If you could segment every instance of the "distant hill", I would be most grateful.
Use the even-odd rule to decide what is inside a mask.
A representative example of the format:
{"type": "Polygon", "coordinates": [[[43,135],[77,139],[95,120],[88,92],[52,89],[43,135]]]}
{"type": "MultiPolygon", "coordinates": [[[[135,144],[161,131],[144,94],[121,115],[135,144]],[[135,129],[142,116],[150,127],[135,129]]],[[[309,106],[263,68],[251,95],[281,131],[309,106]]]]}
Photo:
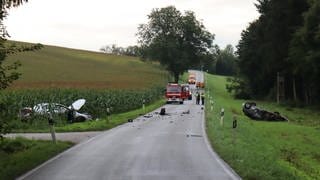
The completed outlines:
{"type": "MultiPolygon", "coordinates": [[[[7,62],[19,60],[22,64],[18,71],[22,73],[21,78],[15,82],[10,88],[18,89],[23,88],[53,88],[57,87],[68,88],[96,88],[123,89],[134,88],[132,89],[152,87],[156,84],[164,84],[167,79],[167,72],[162,69],[160,65],[143,62],[137,58],[125,56],[108,55],[104,53],[95,52],[52,46],[45,45],[41,50],[32,52],[26,52],[14,54],[9,56],[7,62]]],[[[8,42],[11,43],[15,43],[19,45],[28,43],[14,42],[8,42]]]]}

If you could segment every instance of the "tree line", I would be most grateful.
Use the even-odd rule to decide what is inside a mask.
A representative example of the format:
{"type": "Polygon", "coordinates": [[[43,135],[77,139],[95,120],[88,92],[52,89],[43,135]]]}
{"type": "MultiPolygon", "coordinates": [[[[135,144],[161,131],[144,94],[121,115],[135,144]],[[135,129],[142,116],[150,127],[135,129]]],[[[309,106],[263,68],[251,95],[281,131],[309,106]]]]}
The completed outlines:
{"type": "MultiPolygon", "coordinates": [[[[229,76],[236,75],[237,69],[237,56],[234,47],[230,43],[222,50],[218,45],[214,45],[208,52],[206,56],[201,58],[198,63],[193,64],[189,68],[197,69],[201,69],[210,73],[213,74],[229,76]]],[[[136,57],[141,57],[143,61],[147,58],[143,56],[145,52],[143,50],[140,46],[136,45],[134,46],[122,47],[115,44],[111,44],[113,45],[108,45],[102,46],[99,50],[104,53],[111,55],[129,56],[136,57]]]]}
{"type": "Polygon", "coordinates": [[[256,4],[257,9],[260,14],[259,18],[251,23],[242,33],[237,49],[238,61],[237,60],[238,72],[238,76],[232,80],[228,87],[230,91],[235,90],[236,96],[244,98],[275,98],[277,90],[277,74],[283,79],[284,87],[282,90],[284,95],[283,100],[296,103],[311,104],[319,104],[320,83],[320,0],[258,0],[256,4]]]}
{"type": "Polygon", "coordinates": [[[99,50],[102,52],[107,54],[120,55],[130,56],[137,57],[141,56],[141,48],[139,46],[135,45],[134,46],[122,47],[115,44],[111,44],[113,45],[108,45],[102,46],[99,50]]]}

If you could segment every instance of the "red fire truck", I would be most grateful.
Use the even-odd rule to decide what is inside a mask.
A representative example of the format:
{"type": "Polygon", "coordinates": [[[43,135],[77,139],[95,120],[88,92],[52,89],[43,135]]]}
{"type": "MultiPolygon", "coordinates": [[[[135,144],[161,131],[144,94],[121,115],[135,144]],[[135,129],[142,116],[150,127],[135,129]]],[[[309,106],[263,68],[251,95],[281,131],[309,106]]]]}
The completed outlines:
{"type": "Polygon", "coordinates": [[[183,104],[184,98],[184,94],[183,89],[181,85],[177,83],[168,83],[166,87],[166,96],[165,94],[167,101],[167,103],[178,102],[181,104],[183,104]]]}

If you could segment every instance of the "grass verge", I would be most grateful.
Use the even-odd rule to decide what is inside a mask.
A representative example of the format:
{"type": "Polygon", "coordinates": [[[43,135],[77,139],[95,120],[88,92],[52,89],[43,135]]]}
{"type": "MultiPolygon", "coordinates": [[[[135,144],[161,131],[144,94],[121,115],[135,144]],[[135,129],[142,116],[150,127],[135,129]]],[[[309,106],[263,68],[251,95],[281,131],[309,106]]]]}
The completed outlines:
{"type": "MultiPolygon", "coordinates": [[[[161,106],[165,103],[165,99],[161,99],[149,105],[145,105],[145,110],[143,111],[142,107],[138,109],[131,111],[123,113],[115,114],[110,115],[108,118],[105,118],[94,121],[90,121],[79,123],[68,124],[63,126],[58,127],[60,126],[55,127],[56,132],[73,132],[94,131],[98,131],[110,129],[117,126],[125,123],[128,122],[128,119],[134,119],[143,114],[146,112],[149,112],[154,110],[161,106]]],[[[17,129],[12,131],[15,132],[49,132],[49,127],[48,125],[48,129],[43,129],[33,128],[31,127],[27,129],[17,129]]]]}
{"type": "Polygon", "coordinates": [[[10,180],[16,178],[26,172],[32,169],[54,156],[72,146],[72,143],[68,142],[59,142],[59,140],[55,146],[51,141],[41,141],[29,140],[21,138],[13,139],[5,139],[0,142],[0,180],[10,180]]]}
{"type": "Polygon", "coordinates": [[[213,100],[212,111],[210,101],[206,101],[206,124],[208,136],[213,147],[224,160],[244,179],[320,179],[320,136],[319,113],[313,110],[308,109],[290,108],[273,103],[257,101],[257,105],[272,111],[277,111],[286,116],[292,121],[288,122],[271,122],[253,121],[242,114],[242,104],[245,100],[236,100],[229,94],[225,91],[226,78],[221,76],[207,75],[207,95],[213,100]],[[220,124],[220,112],[221,108],[225,108],[225,116],[223,125],[220,124]],[[237,116],[238,126],[236,129],[232,129],[233,114],[237,116]]]}

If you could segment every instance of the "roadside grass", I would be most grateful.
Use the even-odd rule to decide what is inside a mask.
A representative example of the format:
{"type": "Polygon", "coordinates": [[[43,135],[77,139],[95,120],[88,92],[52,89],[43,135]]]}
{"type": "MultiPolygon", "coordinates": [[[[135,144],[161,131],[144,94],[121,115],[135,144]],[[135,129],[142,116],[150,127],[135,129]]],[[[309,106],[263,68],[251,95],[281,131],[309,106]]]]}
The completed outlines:
{"type": "Polygon", "coordinates": [[[265,108],[271,111],[277,111],[286,116],[291,122],[271,122],[255,121],[248,118],[242,113],[242,104],[246,100],[235,100],[225,89],[226,77],[207,74],[207,95],[211,96],[214,102],[212,112],[209,97],[207,97],[206,106],[206,121],[207,133],[214,150],[244,179],[320,179],[320,137],[319,112],[310,109],[294,108],[283,106],[268,102],[256,101],[258,106],[265,108]],[[223,127],[220,124],[220,114],[221,108],[225,108],[225,115],[223,127]],[[232,129],[233,114],[236,114],[238,125],[237,129],[232,129]]]}
{"type": "Polygon", "coordinates": [[[51,141],[29,140],[21,138],[15,139],[5,139],[2,141],[0,141],[0,180],[9,180],[14,179],[26,172],[34,168],[45,161],[72,146],[72,143],[68,142],[62,142],[58,141],[57,144],[53,144],[51,141]]]}
{"type": "MultiPolygon", "coordinates": [[[[162,99],[155,102],[145,106],[145,110],[142,109],[142,107],[128,112],[116,114],[111,114],[109,117],[96,120],[83,122],[79,123],[65,124],[61,126],[56,126],[55,128],[56,132],[73,132],[94,131],[98,131],[107,130],[117,126],[125,123],[128,122],[128,119],[134,119],[147,112],[153,111],[154,110],[160,107],[165,103],[165,99],[162,99]]],[[[43,128],[39,129],[39,128],[30,127],[23,129],[14,129],[13,132],[49,132],[49,125],[48,128],[43,128]]]]}

